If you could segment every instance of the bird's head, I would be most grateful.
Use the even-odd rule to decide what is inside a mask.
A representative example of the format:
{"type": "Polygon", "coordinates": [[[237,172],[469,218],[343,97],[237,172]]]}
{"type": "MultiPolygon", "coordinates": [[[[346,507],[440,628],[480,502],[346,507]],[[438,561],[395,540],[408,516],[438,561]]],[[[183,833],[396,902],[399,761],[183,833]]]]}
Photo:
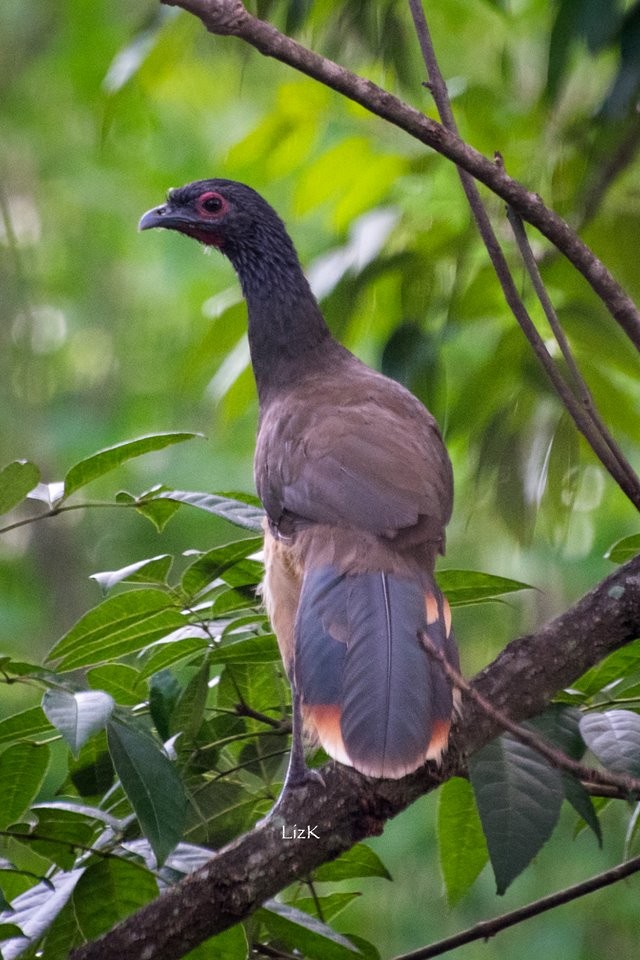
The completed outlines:
{"type": "Polygon", "coordinates": [[[274,211],[258,193],[246,185],[233,181],[221,179],[199,180],[180,188],[170,190],[165,204],[150,210],[143,215],[139,223],[139,229],[163,228],[178,231],[197,240],[203,244],[216,247],[232,259],[236,250],[253,246],[258,238],[264,239],[265,233],[279,233],[285,229],[274,211]]]}

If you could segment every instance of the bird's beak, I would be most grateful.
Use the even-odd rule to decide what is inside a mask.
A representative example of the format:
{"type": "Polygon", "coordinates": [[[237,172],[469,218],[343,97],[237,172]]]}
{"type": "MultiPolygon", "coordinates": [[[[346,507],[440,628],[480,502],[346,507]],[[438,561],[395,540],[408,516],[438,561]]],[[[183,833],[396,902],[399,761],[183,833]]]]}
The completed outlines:
{"type": "Polygon", "coordinates": [[[187,207],[173,206],[169,203],[152,209],[146,212],[139,221],[138,228],[141,231],[154,228],[162,228],[179,232],[193,238],[206,245],[222,248],[222,241],[219,235],[208,226],[200,223],[197,218],[196,214],[187,207]]]}
{"type": "Polygon", "coordinates": [[[176,222],[174,217],[172,217],[167,205],[163,205],[152,209],[146,212],[139,221],[138,228],[140,231],[158,227],[163,227],[171,229],[176,227],[176,222]]]}

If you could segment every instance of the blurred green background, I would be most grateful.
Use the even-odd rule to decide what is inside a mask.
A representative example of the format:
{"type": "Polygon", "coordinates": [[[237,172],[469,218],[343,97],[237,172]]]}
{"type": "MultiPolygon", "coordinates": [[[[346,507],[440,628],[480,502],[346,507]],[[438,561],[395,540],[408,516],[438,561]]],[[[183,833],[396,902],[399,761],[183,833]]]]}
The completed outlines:
{"type": "MultiPolygon", "coordinates": [[[[638,528],[635,513],[571,428],[507,309],[470,219],[453,165],[366,112],[231,38],[211,38],[196,19],[146,0],[4,0],[0,9],[0,466],[19,457],[32,459],[48,481],[59,480],[71,464],[101,447],[157,430],[199,430],[207,437],[142,459],[93,485],[92,499],[122,488],[138,493],[158,482],[193,491],[253,490],[251,465],[257,406],[244,338],[245,310],[230,264],[169,233],[137,234],[140,213],[162,201],[167,188],[209,175],[244,180],[264,194],[285,219],[335,335],[367,362],[405,381],[429,406],[443,427],[456,474],[456,504],[443,567],[479,569],[520,579],[536,587],[518,601],[460,609],[456,621],[464,671],[473,674],[516,634],[532,629],[608,573],[607,546],[638,528]]],[[[634,298],[640,297],[640,209],[637,101],[640,71],[640,4],[610,0],[443,0],[425,6],[463,137],[488,155],[501,151],[507,168],[576,226],[634,298]]],[[[161,553],[208,547],[236,536],[223,521],[182,510],[161,536],[133,512],[83,511],[13,530],[0,538],[0,651],[36,659],[99,597],[88,575],[161,553]]],[[[623,856],[624,811],[606,811],[604,851],[584,832],[575,839],[571,814],[535,863],[499,901],[487,870],[464,902],[450,911],[443,898],[432,831],[436,797],[428,797],[393,823],[375,843],[397,882],[371,881],[365,896],[335,923],[377,942],[384,957],[407,950],[604,868],[623,856]]],[[[400,0],[290,0],[251,7],[314,47],[434,115],[406,4],[400,0]]],[[[638,356],[579,275],[532,233],[548,287],[604,418],[638,470],[638,356]]],[[[558,956],[573,960],[637,955],[637,879],[502,934],[495,942],[460,948],[461,958],[558,956]]],[[[501,201],[487,194],[487,203],[528,304],[548,335],[513,249],[501,201]]],[[[2,686],[2,715],[28,704],[27,695],[2,686]]]]}

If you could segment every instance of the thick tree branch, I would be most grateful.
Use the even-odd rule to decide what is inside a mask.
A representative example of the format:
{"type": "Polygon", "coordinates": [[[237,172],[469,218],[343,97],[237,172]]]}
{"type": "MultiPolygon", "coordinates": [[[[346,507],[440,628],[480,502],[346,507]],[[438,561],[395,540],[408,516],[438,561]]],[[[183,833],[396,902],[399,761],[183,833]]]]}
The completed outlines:
{"type": "Polygon", "coordinates": [[[547,207],[539,196],[508,175],[502,165],[494,163],[460,139],[457,135],[373,83],[310,50],[283,34],[270,24],[253,17],[239,0],[160,0],[167,5],[181,7],[198,17],[209,32],[224,35],[235,35],[253,46],[266,56],[273,57],[315,79],[361,105],[371,112],[395,125],[457,164],[516,209],[523,219],[532,224],[564,254],[582,274],[635,345],[640,350],[640,311],[600,260],[561,217],[547,207]]]}
{"type": "MultiPolygon", "coordinates": [[[[466,771],[466,755],[480,748],[501,731],[498,722],[465,695],[460,719],[441,769],[431,764],[401,781],[373,781],[333,762],[323,769],[325,787],[312,783],[305,791],[291,793],[283,805],[280,817],[269,819],[218,852],[210,862],[97,941],[77,949],[72,956],[75,960],[176,960],[204,940],[249,916],[259,905],[295,880],[307,876],[322,863],[337,856],[365,837],[380,833],[386,820],[400,812],[421,795],[435,789],[442,781],[466,771]],[[292,841],[283,838],[283,826],[314,826],[321,840],[292,841]]],[[[533,634],[514,641],[472,682],[474,687],[489,703],[516,722],[538,714],[557,691],[567,686],[601,658],[640,635],[640,557],[617,570],[563,614],[533,634]]]]}

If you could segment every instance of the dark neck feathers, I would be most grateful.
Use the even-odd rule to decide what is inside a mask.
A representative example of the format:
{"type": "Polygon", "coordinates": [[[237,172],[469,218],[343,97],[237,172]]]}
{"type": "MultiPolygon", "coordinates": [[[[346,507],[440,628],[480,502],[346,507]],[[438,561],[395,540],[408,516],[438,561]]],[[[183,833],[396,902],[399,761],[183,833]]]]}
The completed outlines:
{"type": "Polygon", "coordinates": [[[261,401],[265,400],[270,392],[296,380],[308,370],[326,362],[326,355],[344,351],[332,337],[303,272],[293,245],[280,220],[274,213],[271,220],[256,223],[251,237],[243,236],[241,244],[225,243],[224,250],[236,270],[248,305],[249,323],[248,333],[253,368],[261,401]]]}

